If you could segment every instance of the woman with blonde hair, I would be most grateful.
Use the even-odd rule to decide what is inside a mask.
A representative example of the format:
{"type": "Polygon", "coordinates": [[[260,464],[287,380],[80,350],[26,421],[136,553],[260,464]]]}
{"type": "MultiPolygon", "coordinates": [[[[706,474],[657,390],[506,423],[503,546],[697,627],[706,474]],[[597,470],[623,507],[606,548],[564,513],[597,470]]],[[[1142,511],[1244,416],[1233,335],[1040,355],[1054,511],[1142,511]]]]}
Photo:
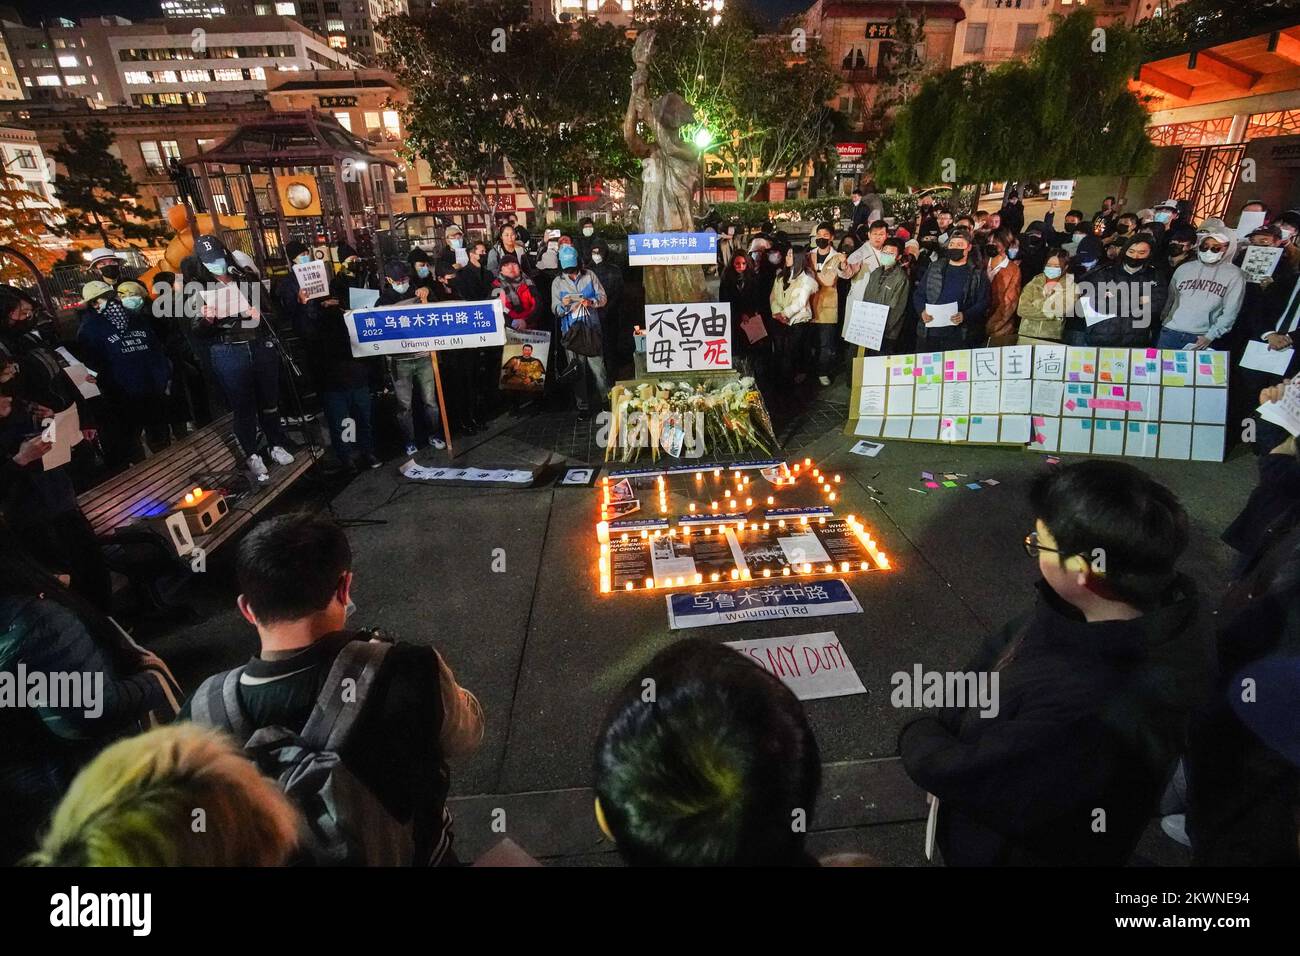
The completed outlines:
{"type": "Polygon", "coordinates": [[[55,812],[48,832],[26,863],[43,866],[278,866],[286,864],[298,843],[300,815],[274,781],[264,777],[227,736],[190,723],[180,723],[122,740],[105,750],[78,775],[55,812]]]}

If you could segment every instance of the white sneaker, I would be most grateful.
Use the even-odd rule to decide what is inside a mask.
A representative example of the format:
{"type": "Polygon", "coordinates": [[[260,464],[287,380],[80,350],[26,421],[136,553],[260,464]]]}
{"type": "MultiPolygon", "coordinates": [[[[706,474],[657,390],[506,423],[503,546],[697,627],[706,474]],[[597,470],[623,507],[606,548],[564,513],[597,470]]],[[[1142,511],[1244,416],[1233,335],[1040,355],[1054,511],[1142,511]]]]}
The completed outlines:
{"type": "Polygon", "coordinates": [[[430,436],[429,440],[429,444],[433,449],[442,450],[446,448],[446,444],[445,441],[439,438],[430,436]]]}
{"type": "Polygon", "coordinates": [[[269,480],[269,475],[266,467],[260,455],[254,453],[246,459],[249,470],[257,481],[262,482],[269,480]]]}
{"type": "Polygon", "coordinates": [[[828,376],[822,375],[824,376],[819,376],[818,381],[821,386],[829,386],[831,382],[828,376]]]}
{"type": "Polygon", "coordinates": [[[272,446],[269,453],[272,460],[279,465],[286,465],[291,464],[294,460],[294,456],[281,446],[272,446]]]}
{"type": "Polygon", "coordinates": [[[410,457],[415,455],[417,451],[416,445],[412,444],[408,444],[404,450],[404,454],[410,457]]]}

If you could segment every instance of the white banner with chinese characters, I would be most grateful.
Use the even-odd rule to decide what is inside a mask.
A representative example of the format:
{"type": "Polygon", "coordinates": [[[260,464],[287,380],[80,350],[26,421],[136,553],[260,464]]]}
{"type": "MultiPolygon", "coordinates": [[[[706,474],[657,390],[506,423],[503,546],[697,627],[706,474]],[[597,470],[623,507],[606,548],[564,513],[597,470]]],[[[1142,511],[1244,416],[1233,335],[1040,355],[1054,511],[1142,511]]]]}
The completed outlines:
{"type": "Polygon", "coordinates": [[[728,302],[645,305],[646,372],[652,374],[732,369],[732,330],[730,308],[728,302]]]}

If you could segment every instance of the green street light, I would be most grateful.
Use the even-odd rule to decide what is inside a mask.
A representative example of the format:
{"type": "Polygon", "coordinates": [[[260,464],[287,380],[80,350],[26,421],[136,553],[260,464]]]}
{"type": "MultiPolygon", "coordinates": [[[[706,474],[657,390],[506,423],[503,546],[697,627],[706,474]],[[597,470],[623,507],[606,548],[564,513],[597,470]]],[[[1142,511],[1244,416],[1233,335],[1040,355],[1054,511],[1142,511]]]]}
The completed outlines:
{"type": "Polygon", "coordinates": [[[701,126],[696,131],[693,137],[693,141],[698,150],[702,151],[708,148],[712,143],[712,133],[707,127],[701,126]]]}

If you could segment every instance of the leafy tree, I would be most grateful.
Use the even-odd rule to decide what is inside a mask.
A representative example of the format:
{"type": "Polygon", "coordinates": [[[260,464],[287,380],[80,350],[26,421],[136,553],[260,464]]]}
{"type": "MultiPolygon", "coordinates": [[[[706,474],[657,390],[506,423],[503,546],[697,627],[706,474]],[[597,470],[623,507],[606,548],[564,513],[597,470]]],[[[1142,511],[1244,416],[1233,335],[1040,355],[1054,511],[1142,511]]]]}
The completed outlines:
{"type": "MultiPolygon", "coordinates": [[[[28,188],[24,179],[8,169],[0,167],[0,245],[9,246],[26,255],[44,272],[53,266],[58,258],[57,252],[44,244],[43,239],[52,233],[57,223],[48,209],[35,207],[35,203],[44,203],[44,198],[28,188]]],[[[0,278],[9,279],[14,264],[6,260],[0,270],[0,278]]]]}
{"type": "Polygon", "coordinates": [[[708,150],[730,175],[740,201],[749,200],[768,180],[827,157],[840,131],[840,119],[829,104],[838,91],[839,79],[828,63],[823,49],[813,37],[796,42],[791,33],[765,34],[749,9],[741,2],[728,3],[715,25],[713,12],[689,0],[659,0],[645,12],[656,33],[655,51],[651,63],[651,95],[677,91],[694,108],[700,125],[711,134],[708,150]]]}
{"type": "Polygon", "coordinates": [[[117,137],[101,122],[96,120],[79,129],[64,126],[63,142],[50,153],[62,169],[56,175],[53,191],[63,206],[64,224],[56,231],[65,236],[97,235],[105,246],[110,245],[109,232],[114,232],[126,239],[149,241],[160,235],[159,225],[145,220],[134,181],[122,160],[109,151],[117,137]]]}
{"type": "Polygon", "coordinates": [[[1121,27],[1109,27],[1099,41],[1092,12],[1084,9],[1064,18],[1056,17],[1052,35],[1036,43],[1027,61],[1010,61],[990,70],[982,64],[969,64],[927,78],[917,93],[899,113],[893,131],[881,151],[876,178],[886,186],[922,185],[944,181],[966,184],[1002,179],[1025,180],[1117,173],[1138,175],[1151,167],[1155,152],[1146,134],[1147,110],[1127,85],[1144,53],[1135,33],[1121,27]]]}
{"type": "Polygon", "coordinates": [[[1263,28],[1300,14],[1300,0],[1185,0],[1180,4],[1164,11],[1161,15],[1148,18],[1137,25],[1136,32],[1146,48],[1153,52],[1179,48],[1199,39],[1210,37],[1225,37],[1257,27],[1263,28]]]}
{"type": "Polygon", "coordinates": [[[389,45],[385,60],[410,93],[404,111],[408,156],[426,159],[439,185],[467,184],[485,216],[495,210],[489,184],[503,173],[506,161],[540,213],[548,207],[552,192],[574,180],[624,175],[634,166],[622,142],[620,119],[630,67],[629,44],[620,30],[586,20],[576,26],[529,20],[526,0],[444,0],[422,16],[399,15],[382,20],[379,29],[389,45]]]}

